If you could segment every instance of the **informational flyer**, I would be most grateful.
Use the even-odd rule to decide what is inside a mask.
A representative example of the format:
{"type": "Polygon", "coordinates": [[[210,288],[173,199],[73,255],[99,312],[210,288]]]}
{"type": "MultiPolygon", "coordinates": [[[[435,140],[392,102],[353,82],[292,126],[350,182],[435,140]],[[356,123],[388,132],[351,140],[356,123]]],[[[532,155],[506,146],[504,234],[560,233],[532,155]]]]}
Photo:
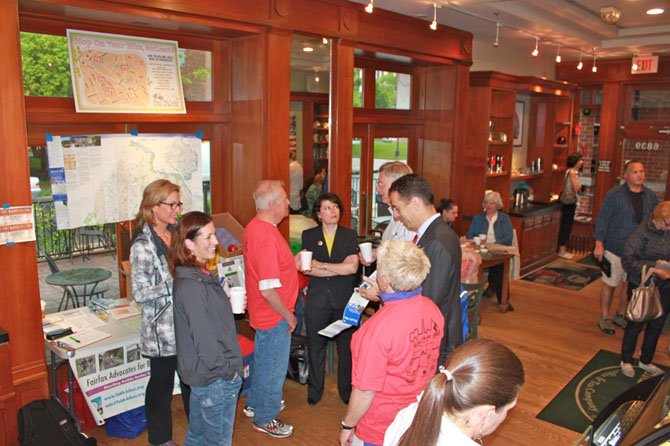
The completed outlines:
{"type": "Polygon", "coordinates": [[[178,56],[178,42],[172,41],[92,32],[68,29],[67,34],[70,64],[76,111],[88,113],[162,113],[169,114],[186,113],[178,56]]]}
{"type": "Polygon", "coordinates": [[[32,241],[36,240],[33,210],[32,206],[17,206],[13,207],[9,206],[0,208],[0,245],[11,244],[15,243],[32,241]]]}

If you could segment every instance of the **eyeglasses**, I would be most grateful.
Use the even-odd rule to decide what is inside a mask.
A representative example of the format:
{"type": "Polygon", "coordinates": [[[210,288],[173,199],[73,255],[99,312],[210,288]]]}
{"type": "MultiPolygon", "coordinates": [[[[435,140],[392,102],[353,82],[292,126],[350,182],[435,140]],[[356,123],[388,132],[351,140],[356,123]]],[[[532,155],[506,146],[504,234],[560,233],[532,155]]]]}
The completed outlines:
{"type": "Polygon", "coordinates": [[[171,203],[161,201],[160,204],[163,204],[168,206],[173,210],[182,209],[183,207],[183,202],[171,203]]]}

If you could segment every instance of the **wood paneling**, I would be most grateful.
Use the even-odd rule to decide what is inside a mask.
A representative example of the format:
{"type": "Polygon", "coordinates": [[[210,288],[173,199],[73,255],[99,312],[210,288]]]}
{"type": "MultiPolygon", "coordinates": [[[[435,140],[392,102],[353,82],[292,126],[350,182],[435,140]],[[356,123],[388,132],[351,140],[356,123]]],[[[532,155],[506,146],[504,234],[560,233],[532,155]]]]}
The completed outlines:
{"type": "MultiPolygon", "coordinates": [[[[16,444],[17,433],[17,424],[16,413],[17,409],[15,389],[12,377],[11,364],[10,345],[9,341],[0,342],[0,444],[7,445],[11,445],[16,444]]],[[[4,329],[0,328],[0,336],[4,337],[6,333],[4,329]]]]}

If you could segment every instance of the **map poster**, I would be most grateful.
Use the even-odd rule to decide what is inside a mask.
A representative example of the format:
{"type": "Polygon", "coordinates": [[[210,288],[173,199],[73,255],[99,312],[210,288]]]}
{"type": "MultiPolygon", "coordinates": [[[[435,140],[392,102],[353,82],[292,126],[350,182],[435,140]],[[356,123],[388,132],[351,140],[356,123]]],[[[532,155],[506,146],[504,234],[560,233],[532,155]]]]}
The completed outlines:
{"type": "Polygon", "coordinates": [[[83,31],[67,29],[67,38],[76,111],[90,113],[160,113],[169,114],[186,113],[178,59],[178,42],[171,41],[83,31]]]}

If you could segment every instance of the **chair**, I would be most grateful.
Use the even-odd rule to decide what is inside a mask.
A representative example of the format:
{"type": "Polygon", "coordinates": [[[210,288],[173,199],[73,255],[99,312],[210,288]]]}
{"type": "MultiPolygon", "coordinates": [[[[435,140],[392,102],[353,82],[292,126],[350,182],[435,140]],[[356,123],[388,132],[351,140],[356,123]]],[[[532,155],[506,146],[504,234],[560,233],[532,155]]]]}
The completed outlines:
{"type": "MultiPolygon", "coordinates": [[[[65,287],[57,311],[60,312],[65,302],[64,310],[67,310],[68,306],[68,302],[72,301],[73,308],[78,307],[78,302],[75,296],[65,287]]],[[[60,269],[52,257],[42,250],[40,250],[48,265],[52,274],[60,272],[60,269]]],[[[100,282],[95,288],[95,292],[90,296],[92,297],[96,296],[103,297],[105,292],[109,291],[109,285],[100,282]]],[[[75,291],[78,296],[84,296],[86,293],[86,286],[75,286],[75,291]]]]}
{"type": "Polygon", "coordinates": [[[468,306],[467,311],[469,322],[469,328],[467,340],[476,340],[478,336],[479,314],[482,296],[486,287],[488,276],[488,272],[485,270],[479,283],[473,284],[468,284],[466,283],[462,284],[465,290],[468,294],[468,306]]]}

